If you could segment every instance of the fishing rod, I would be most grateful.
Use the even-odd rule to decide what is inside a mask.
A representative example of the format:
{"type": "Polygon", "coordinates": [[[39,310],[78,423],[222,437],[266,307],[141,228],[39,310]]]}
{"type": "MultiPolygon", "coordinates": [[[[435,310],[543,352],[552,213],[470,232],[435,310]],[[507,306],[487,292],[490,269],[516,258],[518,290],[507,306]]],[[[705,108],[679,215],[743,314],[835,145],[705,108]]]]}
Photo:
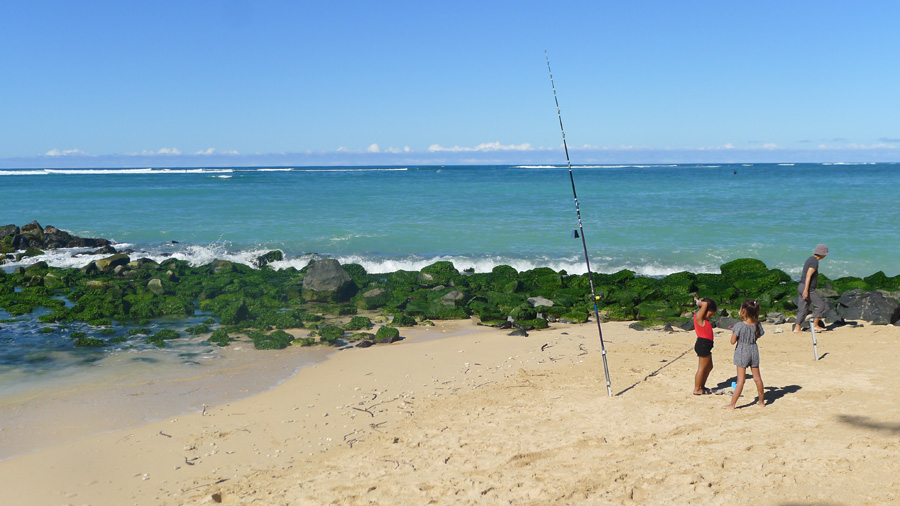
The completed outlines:
{"type": "Polygon", "coordinates": [[[597,324],[601,347],[607,390],[610,397],[612,396],[611,384],[607,359],[607,354],[604,342],[597,303],[599,299],[595,291],[583,227],[570,158],[568,152],[561,114],[559,106],[548,55],[545,49],[545,56],[556,106],[563,143],[572,189],[575,204],[578,226],[578,230],[574,236],[579,237],[579,231],[583,247],[595,317],[597,324]]]}

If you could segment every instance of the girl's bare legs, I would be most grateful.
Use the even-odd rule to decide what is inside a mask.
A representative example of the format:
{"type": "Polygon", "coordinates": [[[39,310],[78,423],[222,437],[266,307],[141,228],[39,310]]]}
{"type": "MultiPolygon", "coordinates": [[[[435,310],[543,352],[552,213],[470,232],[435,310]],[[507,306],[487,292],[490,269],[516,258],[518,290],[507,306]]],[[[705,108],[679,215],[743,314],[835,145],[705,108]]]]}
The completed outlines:
{"type": "MultiPolygon", "coordinates": [[[[729,405],[723,406],[724,409],[735,409],[736,404],[742,392],[743,387],[745,382],[746,368],[742,367],[737,367],[737,378],[735,390],[734,390],[731,402],[729,405]]],[[[761,379],[760,382],[761,385],[761,379]]]]}
{"type": "Polygon", "coordinates": [[[713,370],[712,355],[704,356],[699,357],[698,369],[695,375],[695,387],[693,392],[696,396],[705,393],[705,385],[712,368],[713,370]]]}
{"type": "Polygon", "coordinates": [[[754,381],[756,385],[758,392],[758,405],[765,408],[764,391],[764,386],[759,369],[759,367],[751,367],[752,372],[754,381]]]}

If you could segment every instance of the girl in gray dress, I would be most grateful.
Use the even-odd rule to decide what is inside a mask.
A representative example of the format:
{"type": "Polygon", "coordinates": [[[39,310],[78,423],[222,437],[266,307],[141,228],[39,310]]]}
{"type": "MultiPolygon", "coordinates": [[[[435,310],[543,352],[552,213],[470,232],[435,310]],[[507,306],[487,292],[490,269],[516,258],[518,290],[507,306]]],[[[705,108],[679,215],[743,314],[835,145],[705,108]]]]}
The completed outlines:
{"type": "Polygon", "coordinates": [[[737,380],[731,403],[723,408],[734,409],[744,386],[747,366],[751,368],[752,376],[758,390],[758,405],[764,408],[764,387],[759,368],[759,353],[757,341],[765,332],[758,320],[760,308],[757,300],[746,300],[741,304],[740,315],[743,321],[733,325],[733,334],[731,338],[731,344],[736,345],[733,364],[737,367],[737,380]]]}

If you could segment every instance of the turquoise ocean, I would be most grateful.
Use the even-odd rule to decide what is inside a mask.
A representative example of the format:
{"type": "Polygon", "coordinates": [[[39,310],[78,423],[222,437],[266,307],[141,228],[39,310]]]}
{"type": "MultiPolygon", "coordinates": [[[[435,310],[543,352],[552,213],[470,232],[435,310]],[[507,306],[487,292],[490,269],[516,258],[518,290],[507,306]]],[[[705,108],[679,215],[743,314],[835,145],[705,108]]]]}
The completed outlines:
{"type": "MultiPolygon", "coordinates": [[[[566,166],[508,166],[410,167],[355,167],[0,170],[0,221],[21,226],[34,220],[85,237],[103,237],[152,258],[178,257],[200,265],[217,258],[249,262],[261,252],[279,248],[286,256],[282,266],[302,267],[316,254],[362,264],[370,273],[419,268],[439,260],[452,260],[459,270],[489,271],[495,265],[508,264],[521,270],[543,266],[575,273],[586,272],[580,241],[570,238],[578,224],[566,166]]],[[[630,269],[641,275],[660,276],[680,271],[717,272],[720,263],[751,256],[794,276],[817,243],[827,243],[832,252],[822,270],[829,276],[866,276],[880,270],[891,276],[900,273],[900,259],[893,249],[898,242],[900,164],[795,164],[575,166],[573,170],[592,267],[598,273],[630,269]]],[[[81,266],[93,259],[58,251],[43,259],[56,266],[81,266]]]]}
{"type": "MultiPolygon", "coordinates": [[[[485,272],[502,263],[523,270],[541,266],[578,274],[586,271],[581,242],[571,237],[578,225],[568,169],[564,166],[407,166],[389,167],[330,167],[94,169],[0,169],[0,225],[23,225],[35,220],[83,237],[112,239],[118,249],[135,249],[133,256],[162,260],[172,256],[199,266],[220,258],[249,264],[267,250],[280,249],[286,257],[274,268],[302,267],[318,256],[361,264],[370,272],[417,270],[438,260],[450,260],[459,268],[485,272]]],[[[817,243],[826,243],[832,252],[820,267],[828,277],[900,274],[900,191],[900,164],[712,164],[575,166],[573,171],[592,270],[606,273],[629,269],[646,276],[662,276],[680,271],[717,272],[720,264],[739,258],[754,257],[795,277],[817,243]]],[[[37,447],[21,440],[43,411],[34,411],[65,389],[84,382],[80,392],[96,388],[93,413],[121,413],[121,403],[102,404],[110,395],[109,381],[163,393],[170,386],[146,387],[163,377],[196,376],[199,369],[213,376],[259,357],[248,350],[215,350],[194,339],[162,351],[136,341],[100,351],[75,350],[65,332],[96,330],[78,325],[46,335],[33,317],[0,325],[0,459],[37,447]]],[[[256,366],[252,384],[219,386],[214,396],[160,395],[160,401],[133,406],[117,427],[183,412],[267,388],[319,358],[299,354],[262,375],[256,366]]],[[[59,250],[35,259],[60,267],[82,267],[96,258],[80,250],[59,250]]],[[[195,324],[159,321],[152,326],[195,324]]],[[[136,395],[127,389],[115,394],[126,398],[136,395]]],[[[6,270],[25,264],[5,263],[6,270]]],[[[1,310],[0,321],[10,317],[1,310]]]]}

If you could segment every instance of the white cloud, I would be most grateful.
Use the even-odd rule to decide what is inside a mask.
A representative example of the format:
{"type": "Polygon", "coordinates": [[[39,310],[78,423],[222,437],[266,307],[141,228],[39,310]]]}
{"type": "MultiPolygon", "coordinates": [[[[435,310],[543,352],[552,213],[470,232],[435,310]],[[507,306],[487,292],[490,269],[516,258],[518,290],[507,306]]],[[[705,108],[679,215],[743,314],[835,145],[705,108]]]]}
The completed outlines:
{"type": "Polygon", "coordinates": [[[178,155],[182,154],[182,152],[176,148],[160,148],[162,149],[158,150],[156,154],[167,155],[178,155]]]}
{"type": "Polygon", "coordinates": [[[212,148],[208,148],[205,150],[200,150],[195,152],[194,154],[197,155],[211,155],[216,151],[215,148],[210,147],[212,148]]]}
{"type": "Polygon", "coordinates": [[[455,146],[451,148],[444,147],[437,144],[434,144],[428,147],[429,152],[473,152],[496,151],[530,151],[534,149],[529,142],[517,145],[503,145],[498,142],[493,142],[491,143],[483,143],[473,147],[465,147],[455,146]]]}
{"type": "Polygon", "coordinates": [[[816,147],[821,150],[879,150],[884,149],[889,150],[893,150],[897,149],[897,146],[892,144],[880,142],[873,144],[863,144],[851,143],[844,145],[838,145],[820,144],[816,147]]]}
{"type": "Polygon", "coordinates": [[[378,153],[380,152],[380,148],[377,144],[373,143],[365,149],[369,153],[378,153]]]}
{"type": "Polygon", "coordinates": [[[93,156],[79,149],[61,150],[54,148],[45,153],[45,156],[53,156],[51,157],[60,156],[93,156]]]}

